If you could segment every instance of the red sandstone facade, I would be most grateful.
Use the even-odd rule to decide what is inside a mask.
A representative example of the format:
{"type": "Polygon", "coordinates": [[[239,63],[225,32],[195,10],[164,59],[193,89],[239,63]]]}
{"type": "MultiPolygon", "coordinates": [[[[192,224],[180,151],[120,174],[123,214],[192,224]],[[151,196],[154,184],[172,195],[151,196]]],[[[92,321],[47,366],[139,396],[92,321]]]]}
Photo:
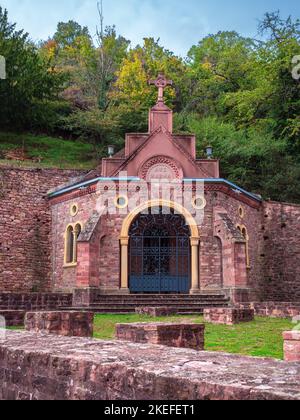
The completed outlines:
{"type": "MultiPolygon", "coordinates": [[[[226,293],[235,301],[266,300],[291,302],[300,300],[300,274],[299,270],[300,244],[299,222],[300,218],[300,206],[262,201],[260,197],[245,191],[220,177],[219,161],[214,159],[197,160],[195,135],[173,135],[172,111],[167,108],[161,97],[149,113],[149,132],[144,134],[130,134],[126,136],[125,149],[114,156],[103,160],[99,167],[75,180],[68,173],[34,172],[2,170],[0,209],[3,216],[0,225],[3,229],[0,246],[0,291],[19,291],[48,290],[59,292],[86,292],[96,289],[105,294],[127,294],[132,292],[131,285],[132,274],[131,237],[133,226],[141,214],[149,208],[168,208],[178,213],[189,229],[189,258],[184,264],[185,275],[188,279],[188,293],[198,294],[212,292],[226,293]],[[79,225],[80,230],[72,261],[68,261],[67,236],[69,227],[74,234],[79,225]],[[161,183],[156,198],[152,199],[153,180],[171,182],[171,192],[166,200],[161,183]],[[103,206],[107,201],[114,209],[113,214],[103,212],[103,206]],[[67,181],[69,184],[57,188],[45,197],[45,191],[67,181]],[[184,202],[178,196],[182,192],[189,198],[184,202]],[[199,220],[200,208],[203,215],[199,220]]],[[[174,274],[174,257],[168,253],[170,279],[174,274]]],[[[147,265],[147,256],[139,260],[147,265]]],[[[152,292],[141,287],[140,292],[152,292]]]]}

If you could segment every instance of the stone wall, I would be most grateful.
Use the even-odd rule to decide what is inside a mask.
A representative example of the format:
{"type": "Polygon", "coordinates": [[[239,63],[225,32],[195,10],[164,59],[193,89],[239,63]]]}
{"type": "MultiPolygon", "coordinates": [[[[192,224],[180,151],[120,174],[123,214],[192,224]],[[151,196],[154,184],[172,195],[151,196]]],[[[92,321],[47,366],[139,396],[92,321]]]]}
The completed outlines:
{"type": "Polygon", "coordinates": [[[286,302],[252,302],[248,304],[243,304],[239,307],[243,308],[247,308],[254,309],[255,315],[264,317],[279,318],[289,318],[300,317],[300,302],[296,303],[286,302]]]}
{"type": "Polygon", "coordinates": [[[293,205],[270,202],[264,203],[263,226],[263,238],[264,246],[262,258],[264,278],[262,286],[262,301],[268,301],[291,302],[300,302],[300,228],[300,205],[293,205]]]}
{"type": "Polygon", "coordinates": [[[0,287],[0,291],[22,291],[26,292],[37,291],[46,291],[51,289],[51,242],[50,233],[51,215],[48,200],[44,197],[48,190],[60,185],[79,175],[81,172],[52,169],[22,169],[6,167],[0,167],[0,287]]]}
{"type": "Polygon", "coordinates": [[[187,349],[178,349],[142,344],[100,341],[81,338],[69,338],[50,335],[38,335],[30,333],[8,331],[5,340],[0,341],[0,400],[133,400],[138,401],[171,400],[300,400],[300,363],[287,363],[270,359],[263,359],[209,352],[199,352],[187,349]]]}
{"type": "Polygon", "coordinates": [[[24,310],[28,311],[41,310],[50,310],[68,307],[72,307],[72,294],[52,293],[11,293],[7,292],[3,293],[0,292],[0,309],[5,310],[24,310]]]}

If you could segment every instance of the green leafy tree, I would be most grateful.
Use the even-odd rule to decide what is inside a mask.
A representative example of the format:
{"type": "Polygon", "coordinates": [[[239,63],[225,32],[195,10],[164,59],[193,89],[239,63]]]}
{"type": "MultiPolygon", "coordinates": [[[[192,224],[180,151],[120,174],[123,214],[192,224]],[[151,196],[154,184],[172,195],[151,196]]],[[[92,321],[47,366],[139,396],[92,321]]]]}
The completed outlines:
{"type": "Polygon", "coordinates": [[[73,48],[76,44],[78,39],[82,37],[90,37],[89,31],[87,27],[83,27],[75,21],[71,20],[67,22],[58,22],[57,30],[53,38],[57,44],[59,49],[63,50],[69,48],[73,48]]]}
{"type": "Polygon", "coordinates": [[[226,114],[226,105],[224,108],[223,99],[227,93],[238,92],[241,90],[253,88],[253,78],[251,72],[255,58],[254,52],[256,47],[256,43],[250,39],[242,37],[236,32],[220,32],[215,35],[210,35],[199,42],[198,45],[192,47],[188,54],[190,85],[190,91],[189,100],[186,107],[188,111],[198,112],[202,115],[222,115],[226,114]]]}
{"type": "Polygon", "coordinates": [[[143,46],[139,46],[129,51],[128,55],[123,61],[120,68],[117,72],[117,79],[110,94],[112,105],[118,107],[119,112],[124,116],[124,122],[129,122],[131,130],[145,130],[147,126],[147,115],[149,108],[153,106],[157,100],[157,90],[152,86],[148,86],[148,80],[156,78],[159,72],[165,73],[167,77],[172,79],[174,83],[174,88],[169,88],[165,90],[165,96],[167,105],[176,110],[180,111],[182,107],[183,98],[185,94],[185,73],[186,67],[184,62],[170,51],[165,49],[156,41],[152,38],[145,38],[143,46]]]}
{"type": "Polygon", "coordinates": [[[62,79],[59,75],[50,71],[46,62],[43,61],[39,55],[37,49],[29,40],[28,34],[21,30],[16,30],[16,24],[10,23],[8,19],[8,12],[0,7],[0,54],[5,57],[7,77],[0,84],[0,124],[7,127],[20,128],[30,127],[34,128],[34,124],[37,115],[46,114],[48,110],[47,106],[50,100],[55,100],[61,87],[62,79]]]}

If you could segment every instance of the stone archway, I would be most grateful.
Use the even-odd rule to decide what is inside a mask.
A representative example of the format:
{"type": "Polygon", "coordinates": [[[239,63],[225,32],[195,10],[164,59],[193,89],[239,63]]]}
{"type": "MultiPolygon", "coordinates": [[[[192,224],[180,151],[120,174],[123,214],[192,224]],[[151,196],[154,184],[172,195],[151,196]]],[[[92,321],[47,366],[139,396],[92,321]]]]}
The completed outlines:
{"type": "Polygon", "coordinates": [[[149,209],[163,207],[171,209],[182,215],[190,230],[191,263],[191,288],[190,293],[193,294],[199,293],[200,289],[199,284],[199,243],[200,237],[197,223],[189,211],[179,204],[171,201],[159,199],[148,201],[139,206],[126,217],[123,223],[120,240],[121,248],[121,293],[129,293],[129,251],[130,229],[132,224],[139,214],[149,209]]]}

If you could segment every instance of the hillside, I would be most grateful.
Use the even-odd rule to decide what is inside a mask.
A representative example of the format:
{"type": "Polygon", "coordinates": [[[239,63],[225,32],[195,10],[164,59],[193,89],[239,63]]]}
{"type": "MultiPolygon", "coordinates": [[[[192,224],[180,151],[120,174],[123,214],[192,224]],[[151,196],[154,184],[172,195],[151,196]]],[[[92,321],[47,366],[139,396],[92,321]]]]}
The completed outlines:
{"type": "Polygon", "coordinates": [[[0,132],[0,164],[6,164],[14,166],[25,167],[59,168],[62,169],[80,169],[87,170],[91,169],[96,165],[97,159],[97,154],[91,144],[77,140],[75,141],[41,135],[9,133],[5,132],[0,132]]]}

